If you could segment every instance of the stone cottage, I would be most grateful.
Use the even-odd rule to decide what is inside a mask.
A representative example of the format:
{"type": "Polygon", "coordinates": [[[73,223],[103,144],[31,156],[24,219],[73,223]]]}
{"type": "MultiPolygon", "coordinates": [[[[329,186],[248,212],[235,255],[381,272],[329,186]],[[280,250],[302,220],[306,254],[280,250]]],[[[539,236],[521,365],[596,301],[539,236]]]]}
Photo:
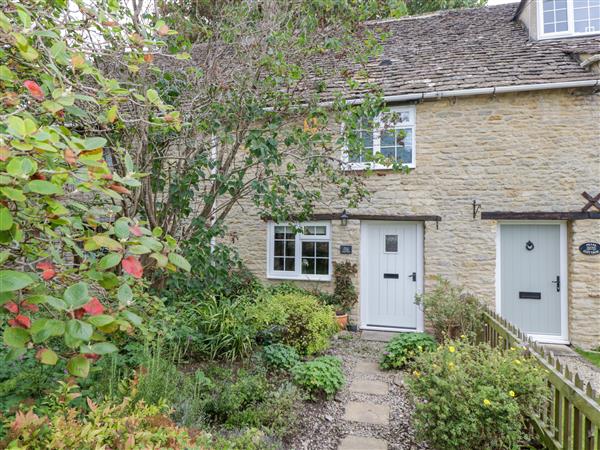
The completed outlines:
{"type": "MultiPolygon", "coordinates": [[[[390,35],[378,60],[371,61],[371,73],[382,87],[394,119],[393,125],[360,131],[367,149],[401,160],[410,170],[405,174],[377,165],[365,180],[373,196],[358,208],[346,211],[342,208],[316,211],[312,221],[300,224],[304,232],[295,234],[289,224],[264,221],[247,206],[228,220],[228,229],[237,235],[236,246],[249,268],[264,280],[295,280],[326,291],[332,288],[332,261],[355,261],[359,269],[355,282],[361,298],[351,318],[362,329],[403,331],[424,329],[424,315],[414,303],[414,296],[432,287],[438,274],[461,284],[536,339],[544,342],[571,343],[587,348],[600,347],[600,39],[600,0],[523,0],[519,3],[483,8],[446,11],[428,15],[381,21],[390,35]]],[[[347,161],[347,170],[363,170],[368,163],[356,158],[347,161]]]]}

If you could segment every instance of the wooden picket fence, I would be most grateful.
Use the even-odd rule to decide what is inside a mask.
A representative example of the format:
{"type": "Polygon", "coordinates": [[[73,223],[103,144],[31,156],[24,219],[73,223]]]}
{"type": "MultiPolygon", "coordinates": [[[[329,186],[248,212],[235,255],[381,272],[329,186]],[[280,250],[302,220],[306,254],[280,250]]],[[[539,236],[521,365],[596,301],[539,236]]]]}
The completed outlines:
{"type": "Polygon", "coordinates": [[[541,345],[534,342],[513,325],[494,312],[486,311],[483,318],[484,325],[480,338],[494,347],[501,346],[507,349],[516,346],[524,347],[547,372],[547,381],[551,395],[544,404],[540,405],[535,415],[531,417],[532,423],[541,441],[551,450],[600,450],[600,397],[588,382],[585,386],[578,373],[571,373],[567,367],[563,367],[558,359],[541,345]]]}

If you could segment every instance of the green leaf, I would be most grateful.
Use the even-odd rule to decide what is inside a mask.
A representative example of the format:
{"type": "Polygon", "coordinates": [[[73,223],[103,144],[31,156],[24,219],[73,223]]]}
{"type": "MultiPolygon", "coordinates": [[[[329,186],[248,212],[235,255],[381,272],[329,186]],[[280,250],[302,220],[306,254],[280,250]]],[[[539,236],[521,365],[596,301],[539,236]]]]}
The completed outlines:
{"type": "Polygon", "coordinates": [[[149,248],[154,252],[158,252],[162,251],[163,247],[162,243],[161,243],[157,240],[151,237],[145,236],[143,236],[139,238],[139,240],[143,245],[149,248]]]}
{"type": "Polygon", "coordinates": [[[87,377],[89,373],[90,365],[89,360],[82,355],[78,355],[70,359],[67,364],[67,370],[71,375],[83,378],[87,377]]]}
{"type": "Polygon", "coordinates": [[[76,319],[72,319],[67,322],[66,329],[67,334],[72,338],[84,341],[88,341],[91,337],[93,333],[93,327],[89,324],[85,322],[76,319]]]}
{"type": "Polygon", "coordinates": [[[30,333],[32,334],[34,344],[43,342],[53,336],[62,336],[65,331],[65,326],[64,322],[59,320],[53,319],[39,319],[34,321],[30,329],[30,333]]]}
{"type": "Polygon", "coordinates": [[[151,251],[149,248],[143,245],[133,245],[128,247],[128,251],[132,253],[132,254],[139,255],[150,253],[151,251]]]}
{"type": "Polygon", "coordinates": [[[46,348],[47,349],[43,349],[38,352],[37,356],[39,360],[42,364],[50,365],[54,365],[56,364],[58,360],[58,356],[57,355],[53,350],[46,348]]]}
{"type": "Polygon", "coordinates": [[[11,327],[5,329],[3,337],[4,342],[7,346],[15,348],[24,348],[30,337],[29,333],[23,328],[9,328],[11,327]]]}
{"type": "Polygon", "coordinates": [[[146,91],[146,95],[148,99],[151,103],[156,104],[160,103],[160,99],[159,95],[157,91],[153,89],[149,89],[146,91]]]}
{"type": "Polygon", "coordinates": [[[0,65],[0,80],[9,82],[14,80],[15,79],[15,75],[14,74],[6,65],[2,65],[1,67],[0,65]]]}
{"type": "Polygon", "coordinates": [[[122,255],[118,253],[110,253],[101,258],[98,263],[98,269],[102,270],[106,270],[114,267],[118,265],[122,258],[122,255]]]}
{"type": "Polygon", "coordinates": [[[27,348],[11,348],[7,353],[4,358],[6,362],[14,361],[21,357],[22,356],[27,352],[27,348]]]}
{"type": "Polygon", "coordinates": [[[50,296],[47,296],[46,301],[47,304],[60,311],[64,311],[68,309],[68,306],[66,302],[61,299],[54,297],[50,296]]]}
{"type": "Polygon", "coordinates": [[[62,187],[48,181],[42,180],[34,180],[29,182],[26,186],[30,191],[43,195],[63,195],[64,193],[62,187]]]}
{"type": "Polygon", "coordinates": [[[122,311],[121,315],[134,325],[134,326],[139,327],[142,323],[142,318],[134,313],[130,311],[124,310],[126,311],[122,311]]]}
{"type": "Polygon", "coordinates": [[[0,252],[0,264],[3,264],[10,256],[10,252],[7,250],[0,252]]]}
{"type": "Polygon", "coordinates": [[[160,227],[154,227],[152,231],[152,235],[157,238],[161,236],[163,233],[163,229],[160,227]]]}
{"type": "Polygon", "coordinates": [[[26,136],[26,131],[25,122],[20,117],[16,116],[10,116],[6,119],[6,123],[8,127],[7,130],[10,134],[17,137],[21,137],[21,138],[26,136]]]}
{"type": "Polygon", "coordinates": [[[118,289],[117,293],[117,297],[119,301],[120,304],[126,306],[130,304],[133,298],[133,294],[131,289],[129,285],[128,284],[124,284],[118,289]]]}
{"type": "Polygon", "coordinates": [[[149,256],[153,258],[154,258],[157,262],[158,267],[165,267],[168,263],[168,259],[165,255],[158,253],[153,253],[149,256]]]}
{"type": "Polygon", "coordinates": [[[176,253],[169,253],[168,258],[169,261],[177,267],[182,269],[185,271],[190,272],[191,268],[191,266],[189,262],[182,256],[176,253]]]}
{"type": "Polygon", "coordinates": [[[96,327],[102,327],[107,325],[115,321],[114,317],[104,314],[100,314],[102,315],[92,316],[87,319],[87,321],[96,327]]]}
{"type": "Polygon", "coordinates": [[[12,216],[8,208],[4,207],[5,206],[0,206],[0,231],[10,230],[11,229],[13,225],[13,221],[12,216]]]}
{"type": "Polygon", "coordinates": [[[129,227],[129,219],[125,217],[122,217],[117,220],[114,224],[114,230],[115,234],[118,239],[126,239],[128,238],[130,234],[129,227]]]}
{"type": "Polygon", "coordinates": [[[133,161],[129,153],[126,153],[124,159],[125,166],[126,168],[127,174],[130,174],[134,172],[134,166],[133,161]]]}
{"type": "Polygon", "coordinates": [[[98,249],[104,247],[110,250],[115,251],[122,250],[122,245],[117,241],[107,236],[103,235],[95,235],[85,241],[84,246],[85,251],[93,251],[98,249]]]}
{"type": "Polygon", "coordinates": [[[115,352],[119,349],[113,344],[108,342],[102,342],[91,345],[86,345],[81,347],[80,350],[81,353],[91,353],[95,354],[102,355],[115,352]]]}
{"type": "Polygon", "coordinates": [[[20,202],[24,202],[26,199],[25,195],[23,194],[22,190],[9,187],[2,187],[4,188],[0,188],[0,191],[4,196],[13,201],[20,202]]]}
{"type": "Polygon", "coordinates": [[[38,167],[37,163],[33,160],[29,158],[25,157],[15,157],[7,164],[6,168],[6,172],[10,175],[16,178],[27,178],[36,172],[38,167]]]}
{"type": "Polygon", "coordinates": [[[28,286],[33,283],[33,279],[28,275],[26,273],[9,270],[0,271],[0,292],[6,292],[19,290],[24,288],[28,286]]]}
{"type": "Polygon", "coordinates": [[[86,138],[83,144],[86,151],[87,150],[92,150],[100,148],[102,148],[106,145],[107,141],[105,138],[99,137],[94,137],[90,138],[86,138]]]}
{"type": "Polygon", "coordinates": [[[64,292],[63,297],[68,306],[72,309],[78,308],[84,305],[89,301],[90,297],[88,290],[88,286],[85,282],[80,282],[75,284],[68,287],[64,292]]]}

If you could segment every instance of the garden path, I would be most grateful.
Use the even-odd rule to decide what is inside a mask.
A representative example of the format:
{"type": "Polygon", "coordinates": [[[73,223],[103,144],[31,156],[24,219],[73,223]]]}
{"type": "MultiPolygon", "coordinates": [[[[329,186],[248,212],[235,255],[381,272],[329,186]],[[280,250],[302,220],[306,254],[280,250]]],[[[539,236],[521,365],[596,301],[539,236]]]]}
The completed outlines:
{"type": "Polygon", "coordinates": [[[301,450],[378,450],[382,449],[395,450],[418,450],[428,448],[417,441],[410,422],[413,406],[403,382],[401,372],[382,372],[377,365],[386,343],[362,339],[359,333],[342,333],[333,343],[328,353],[342,358],[346,385],[336,396],[334,401],[306,405],[304,410],[300,412],[299,432],[290,443],[289,448],[301,450]]]}

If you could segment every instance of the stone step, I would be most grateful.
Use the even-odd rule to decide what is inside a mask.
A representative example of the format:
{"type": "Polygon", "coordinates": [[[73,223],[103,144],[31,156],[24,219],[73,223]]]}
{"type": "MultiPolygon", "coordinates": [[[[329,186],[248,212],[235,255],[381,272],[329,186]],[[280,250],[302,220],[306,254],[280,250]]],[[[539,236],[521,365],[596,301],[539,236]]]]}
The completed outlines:
{"type": "Polygon", "coordinates": [[[366,361],[362,360],[363,361],[358,361],[355,367],[355,372],[365,374],[380,374],[382,373],[377,362],[366,361]]]}
{"type": "Polygon", "coordinates": [[[351,402],[353,401],[347,403],[344,416],[344,420],[377,425],[389,425],[389,421],[390,409],[389,405],[382,405],[364,402],[351,402]]]}
{"type": "Polygon", "coordinates": [[[338,450],[387,450],[388,446],[387,442],[385,440],[367,437],[358,436],[352,435],[348,435],[343,439],[338,447],[338,450]]]}
{"type": "Polygon", "coordinates": [[[378,395],[386,395],[389,391],[389,387],[388,383],[380,381],[355,379],[352,382],[349,388],[350,391],[353,392],[369,394],[378,395]]]}

